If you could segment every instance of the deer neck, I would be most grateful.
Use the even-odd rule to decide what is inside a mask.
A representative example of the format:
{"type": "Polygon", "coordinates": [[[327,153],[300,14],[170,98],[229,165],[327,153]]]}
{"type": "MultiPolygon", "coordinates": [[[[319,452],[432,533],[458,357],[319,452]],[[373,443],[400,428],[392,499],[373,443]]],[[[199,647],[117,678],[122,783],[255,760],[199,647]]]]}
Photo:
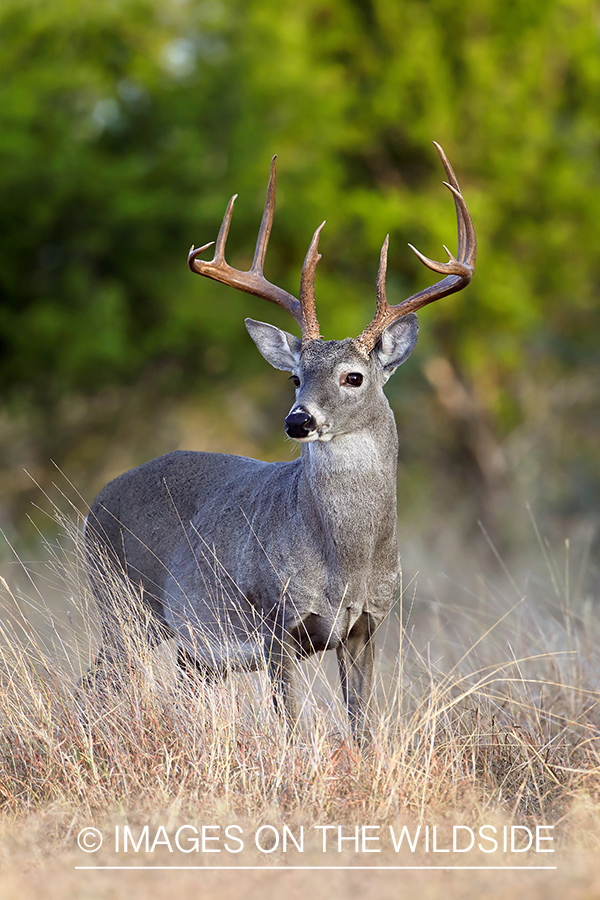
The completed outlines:
{"type": "Polygon", "coordinates": [[[302,445],[301,509],[307,526],[319,528],[325,541],[325,545],[337,555],[347,555],[356,561],[372,554],[373,545],[384,537],[395,538],[396,516],[396,487],[398,440],[394,419],[390,409],[389,415],[378,419],[377,429],[368,428],[337,436],[328,442],[316,441],[302,445]]]}

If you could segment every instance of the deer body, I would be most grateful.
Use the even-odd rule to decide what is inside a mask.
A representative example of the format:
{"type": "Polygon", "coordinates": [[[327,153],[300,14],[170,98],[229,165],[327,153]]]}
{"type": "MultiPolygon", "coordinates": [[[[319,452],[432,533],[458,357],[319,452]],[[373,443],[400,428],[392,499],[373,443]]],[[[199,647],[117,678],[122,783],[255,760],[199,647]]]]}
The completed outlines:
{"type": "MultiPolygon", "coordinates": [[[[296,659],[327,649],[336,649],[344,696],[354,734],[362,735],[373,666],[373,635],[398,595],[400,573],[396,531],[397,432],[393,416],[382,387],[413,350],[419,328],[413,309],[435,298],[429,289],[397,307],[388,307],[384,289],[386,240],[380,266],[377,317],[358,339],[321,341],[314,306],[314,271],[318,260],[316,231],[303,271],[300,303],[263,279],[262,270],[274,204],[274,168],[252,271],[241,274],[223,262],[232,204],[228,208],[212,264],[201,262],[192,247],[190,262],[193,269],[284,305],[302,326],[303,340],[265,323],[247,320],[247,327],[262,356],[276,368],[291,372],[297,399],[286,419],[286,432],[301,443],[301,457],[291,462],[267,463],[236,456],[190,452],[171,453],[131,470],[108,484],[93,503],[86,527],[92,584],[99,606],[104,641],[92,673],[117,664],[122,649],[114,598],[109,598],[95,561],[98,545],[139,591],[149,613],[147,632],[150,645],[176,636],[180,666],[212,676],[232,668],[268,666],[275,686],[274,700],[294,724],[298,715],[293,685],[296,659]]],[[[431,268],[452,273],[437,286],[437,296],[465,285],[475,264],[473,243],[465,245],[465,225],[459,214],[459,257],[470,252],[469,259],[441,264],[425,260],[431,268]]],[[[465,205],[457,186],[452,188],[458,210],[465,205]]]]}

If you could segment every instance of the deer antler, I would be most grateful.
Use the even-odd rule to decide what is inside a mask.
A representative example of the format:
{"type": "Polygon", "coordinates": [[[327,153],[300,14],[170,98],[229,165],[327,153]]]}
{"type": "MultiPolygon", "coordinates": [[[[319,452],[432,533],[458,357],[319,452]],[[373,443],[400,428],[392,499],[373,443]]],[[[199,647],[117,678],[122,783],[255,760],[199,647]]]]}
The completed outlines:
{"type": "Polygon", "coordinates": [[[411,249],[426,266],[436,272],[446,275],[444,279],[413,295],[397,305],[391,306],[387,303],[385,285],[389,236],[385,239],[381,253],[377,282],[377,310],[374,318],[355,342],[362,353],[366,356],[372,351],[386,328],[399,318],[445,296],[463,289],[471,280],[475,266],[477,246],[475,233],[471,217],[452,168],[441,146],[434,141],[448,177],[448,182],[443,182],[453,195],[456,209],[458,232],[458,249],[456,257],[444,246],[450,260],[445,263],[437,262],[426,257],[410,244],[411,249]]]}
{"type": "Polygon", "coordinates": [[[323,223],[315,232],[302,270],[300,300],[267,280],[263,274],[266,252],[272,226],[276,197],[275,155],[271,162],[271,170],[263,216],[258,236],[252,267],[246,272],[231,267],[225,260],[225,247],[231,222],[236,194],[229,201],[217,239],[213,258],[210,262],[199,259],[200,254],[215,243],[210,242],[197,249],[192,246],[188,256],[188,265],[192,271],[275,303],[288,311],[301,327],[303,341],[320,339],[319,325],[316,314],[314,285],[316,265],[321,257],[318,253],[318,242],[323,223]]]}

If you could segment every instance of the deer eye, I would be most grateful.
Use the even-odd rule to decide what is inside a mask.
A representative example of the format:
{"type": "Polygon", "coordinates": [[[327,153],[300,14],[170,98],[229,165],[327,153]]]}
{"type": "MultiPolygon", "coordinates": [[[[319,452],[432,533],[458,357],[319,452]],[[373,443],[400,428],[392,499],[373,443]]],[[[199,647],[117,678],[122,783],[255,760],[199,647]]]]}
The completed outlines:
{"type": "Polygon", "coordinates": [[[290,378],[295,386],[295,387],[299,387],[300,385],[300,378],[295,375],[291,375],[290,378]]]}
{"type": "Polygon", "coordinates": [[[352,372],[347,374],[345,378],[344,383],[354,387],[360,386],[363,382],[363,374],[359,373],[352,372]]]}

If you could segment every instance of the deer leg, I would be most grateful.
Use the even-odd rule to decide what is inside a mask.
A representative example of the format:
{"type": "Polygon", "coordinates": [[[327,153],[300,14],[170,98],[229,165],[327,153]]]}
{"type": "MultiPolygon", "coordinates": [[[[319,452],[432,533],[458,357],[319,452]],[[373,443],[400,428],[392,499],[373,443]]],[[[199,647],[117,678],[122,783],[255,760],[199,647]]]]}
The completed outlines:
{"type": "Polygon", "coordinates": [[[111,689],[120,690],[123,681],[126,657],[124,652],[114,648],[111,644],[103,642],[100,647],[96,656],[87,672],[79,678],[79,687],[85,691],[100,689],[101,692],[106,690],[110,684],[111,689]]]}
{"type": "Polygon", "coordinates": [[[344,700],[353,734],[359,742],[365,739],[366,714],[371,692],[374,655],[371,621],[367,614],[363,614],[353,627],[345,642],[337,648],[338,666],[344,700]]]}
{"type": "Polygon", "coordinates": [[[298,721],[298,710],[294,687],[296,675],[296,668],[297,642],[277,621],[265,640],[265,648],[269,672],[274,689],[273,694],[274,705],[278,713],[284,716],[291,731],[296,728],[298,721]]]}
{"type": "Polygon", "coordinates": [[[202,681],[209,684],[219,680],[225,680],[227,676],[227,670],[225,666],[221,668],[212,667],[201,662],[191,654],[182,646],[178,644],[177,653],[177,662],[182,674],[188,675],[193,682],[202,681]]]}

